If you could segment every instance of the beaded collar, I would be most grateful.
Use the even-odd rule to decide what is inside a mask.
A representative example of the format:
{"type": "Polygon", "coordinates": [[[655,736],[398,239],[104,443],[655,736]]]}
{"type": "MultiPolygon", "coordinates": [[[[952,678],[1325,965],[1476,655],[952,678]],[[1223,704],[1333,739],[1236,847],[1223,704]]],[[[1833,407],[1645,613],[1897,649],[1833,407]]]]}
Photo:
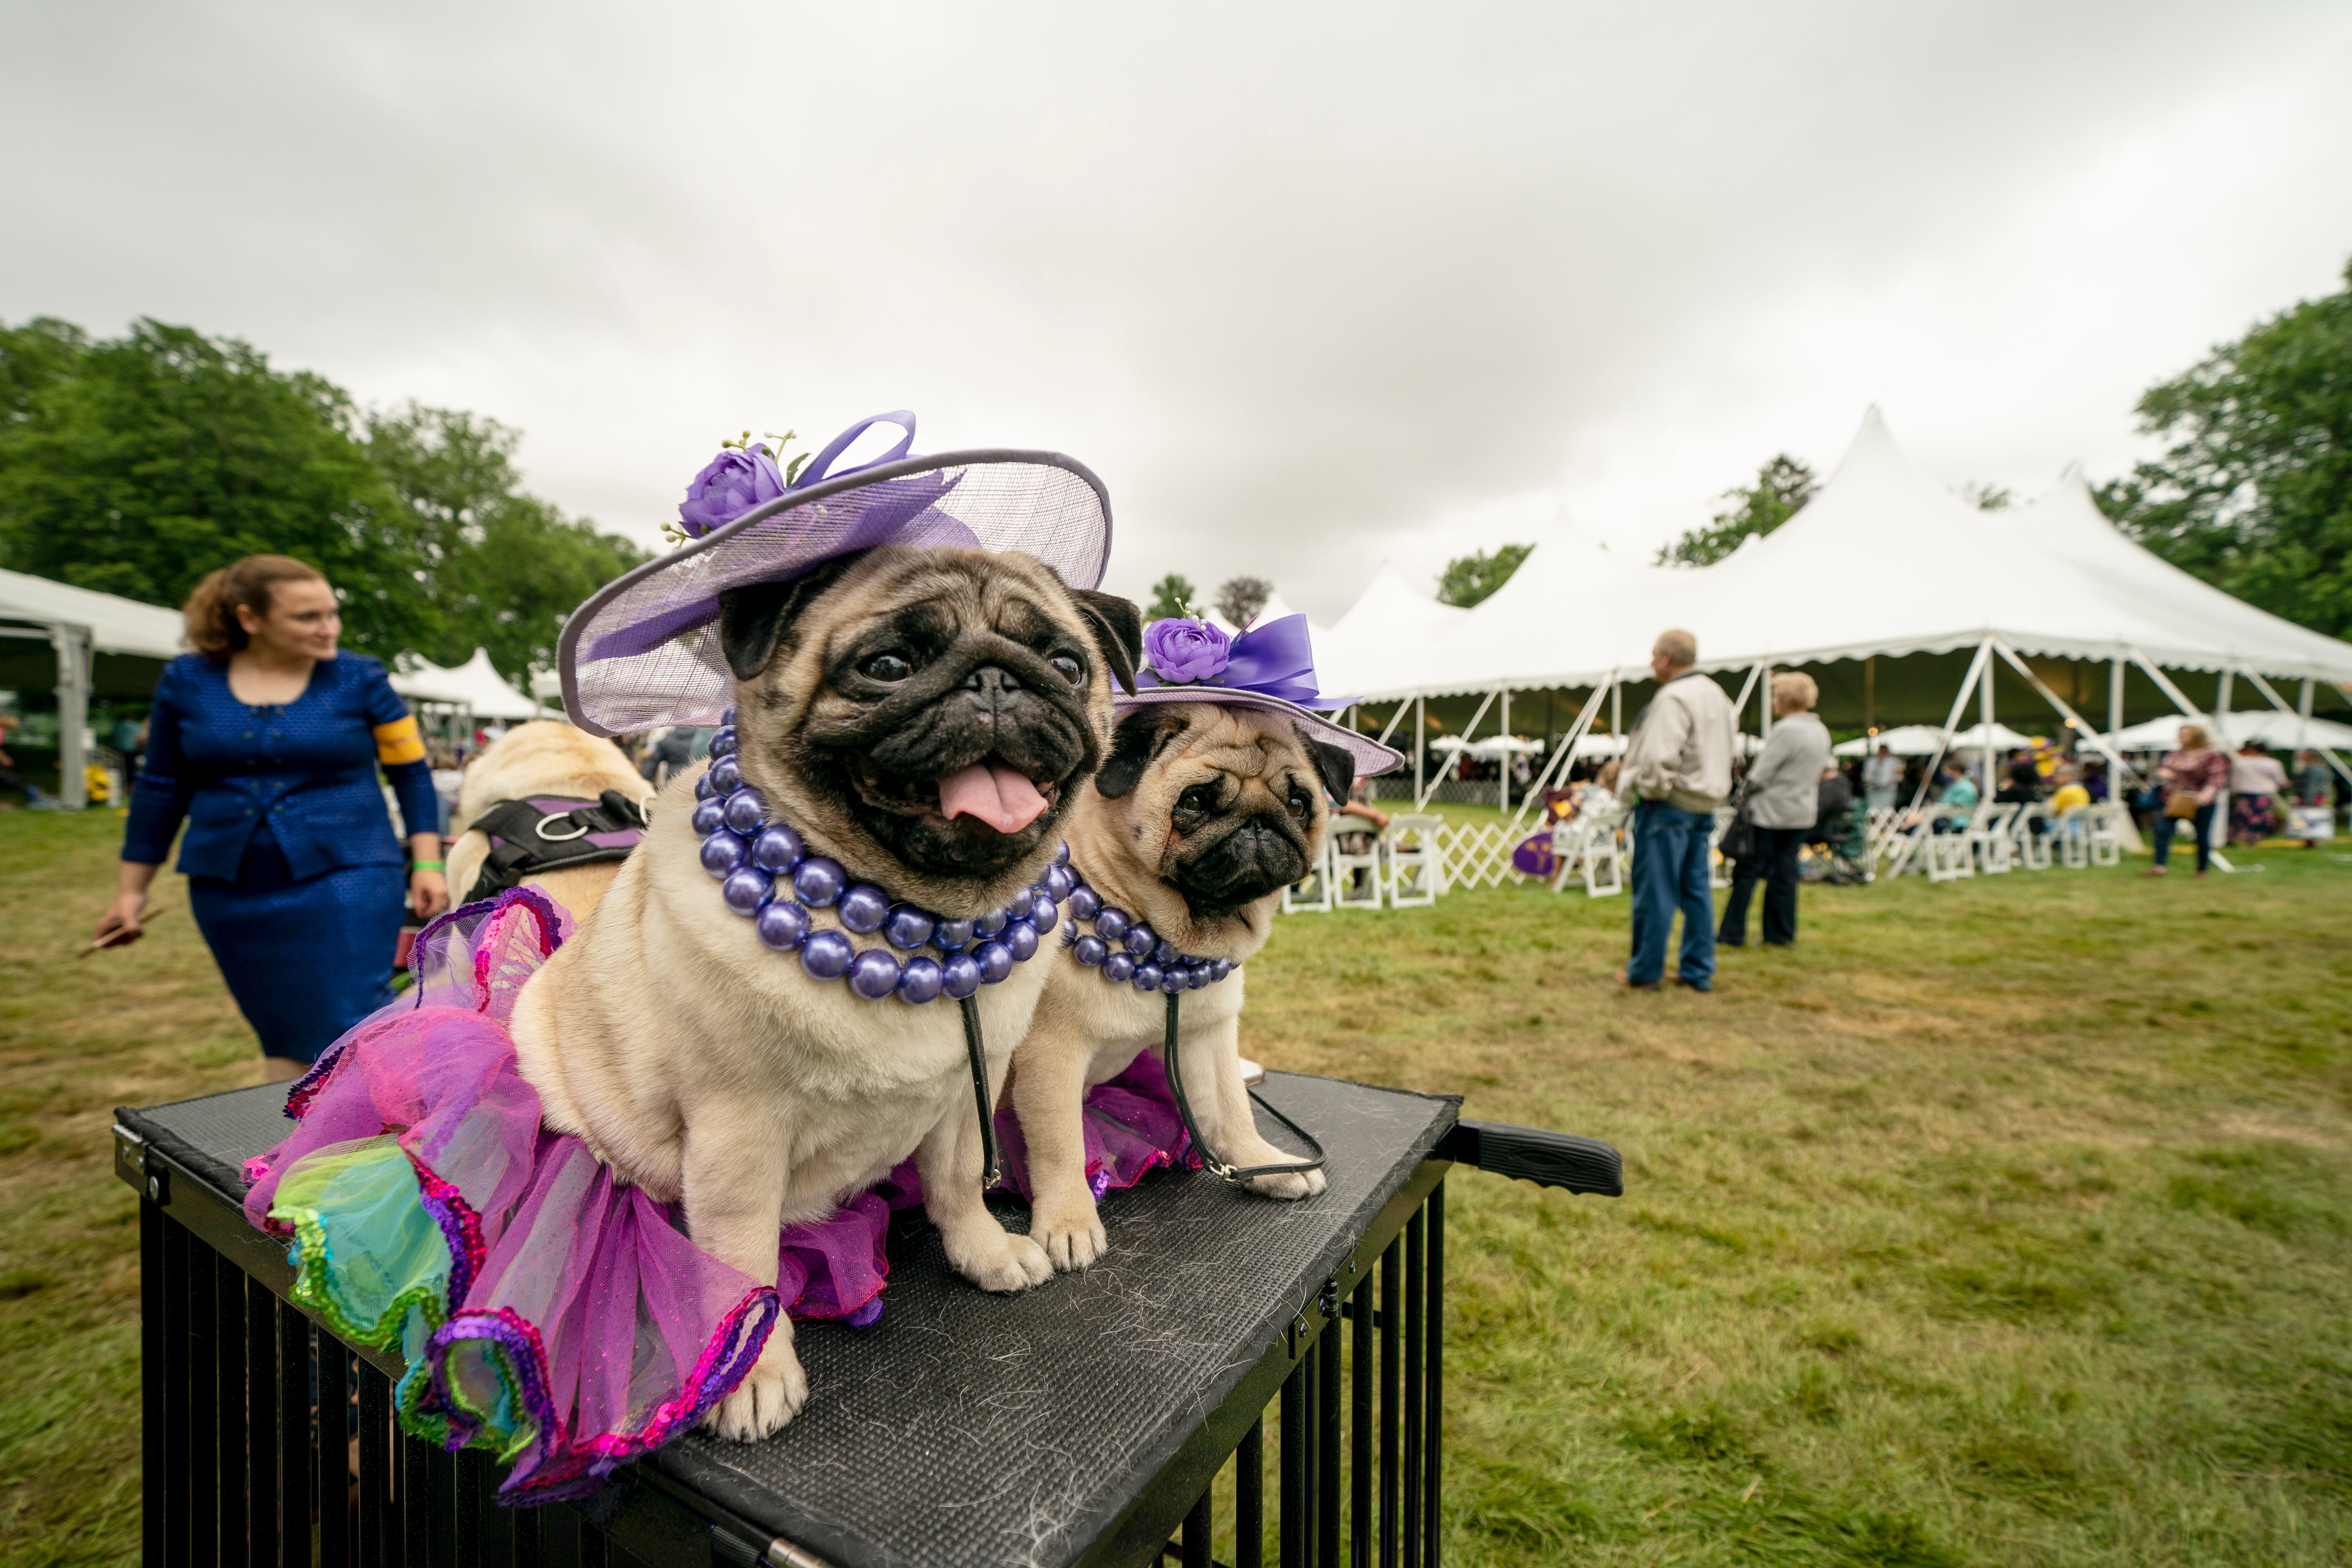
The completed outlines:
{"type": "Polygon", "coordinates": [[[1132,984],[1139,992],[1160,991],[1171,996],[1183,990],[1198,990],[1227,978],[1239,965],[1222,958],[1213,960],[1183,954],[1144,922],[1106,901],[1070,867],[1073,886],[1066,899],[1071,918],[1063,923],[1062,944],[1080,964],[1097,969],[1111,984],[1132,984]],[[1091,924],[1091,933],[1080,934],[1079,921],[1091,924]]]}
{"type": "Polygon", "coordinates": [[[1078,886],[1066,843],[1042,879],[1003,907],[973,919],[950,919],[899,900],[870,883],[852,883],[837,860],[809,853],[801,834],[772,815],[762,792],[742,782],[736,756],[738,743],[731,710],[710,741],[711,764],[697,784],[693,826],[701,838],[700,863],[721,884],[720,896],[732,912],[751,920],[760,942],[776,952],[797,952],[803,972],[820,981],[845,980],[853,994],[876,1002],[893,996],[917,1005],[944,995],[959,1003],[1009,976],[1014,964],[1032,959],[1059,919],[1059,906],[1078,886]],[[844,931],[815,929],[812,910],[830,907],[848,933],[879,933],[887,946],[859,948],[844,931]],[[938,957],[915,952],[935,948],[938,957]]]}

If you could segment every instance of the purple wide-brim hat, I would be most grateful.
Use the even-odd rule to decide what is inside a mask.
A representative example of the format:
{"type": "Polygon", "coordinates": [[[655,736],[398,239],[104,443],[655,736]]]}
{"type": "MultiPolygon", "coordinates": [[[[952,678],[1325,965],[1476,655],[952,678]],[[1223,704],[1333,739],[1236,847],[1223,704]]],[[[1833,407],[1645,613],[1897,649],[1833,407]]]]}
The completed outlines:
{"type": "Polygon", "coordinates": [[[1114,712],[1119,719],[1142,707],[1182,703],[1206,703],[1249,708],[1289,717],[1312,737],[1339,745],[1355,756],[1357,778],[1378,776],[1403,765],[1402,753],[1370,737],[1341,725],[1294,701],[1242,689],[1202,683],[1146,686],[1134,695],[1113,691],[1114,712]]]}
{"type": "Polygon", "coordinates": [[[884,544],[948,546],[1026,553],[1052,568],[1073,588],[1095,588],[1101,581],[1111,542],[1107,489],[1087,467],[1057,452],[977,448],[888,461],[784,492],[672,552],[616,579],[581,605],[567,621],[558,649],[564,707],[574,722],[593,733],[612,736],[665,724],[716,725],[731,701],[734,681],[719,641],[719,595],[728,589],[798,578],[830,560],[884,544]]]}

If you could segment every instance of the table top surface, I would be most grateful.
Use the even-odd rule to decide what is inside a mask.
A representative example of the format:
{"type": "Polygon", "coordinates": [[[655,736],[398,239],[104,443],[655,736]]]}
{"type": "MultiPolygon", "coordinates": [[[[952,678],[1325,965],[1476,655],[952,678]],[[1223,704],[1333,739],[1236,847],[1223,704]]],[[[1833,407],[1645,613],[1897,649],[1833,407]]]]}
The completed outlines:
{"type": "MultiPolygon", "coordinates": [[[[1109,1248],[1096,1265],[1011,1298],[967,1285],[947,1265],[936,1231],[919,1222],[894,1229],[884,1315],[870,1328],[801,1324],[795,1342],[813,1391],[807,1405],[780,1434],[756,1444],[730,1443],[696,1431],[644,1461],[738,1516],[837,1563],[901,1565],[1070,1563],[1096,1541],[1265,1355],[1457,1120],[1454,1099],[1275,1073],[1261,1092],[1326,1145],[1330,1187],[1318,1197],[1287,1205],[1225,1186],[1204,1173],[1157,1173],[1101,1204],[1109,1248]]],[[[241,1163],[283,1138],[282,1086],[263,1087],[120,1114],[120,1120],[205,1183],[225,1206],[242,1200],[241,1163]]],[[[993,1205],[1013,1229],[1025,1228],[1025,1210],[1011,1202],[993,1205]]],[[[1297,1143],[1260,1112],[1266,1136],[1286,1149],[1297,1143]]]]}

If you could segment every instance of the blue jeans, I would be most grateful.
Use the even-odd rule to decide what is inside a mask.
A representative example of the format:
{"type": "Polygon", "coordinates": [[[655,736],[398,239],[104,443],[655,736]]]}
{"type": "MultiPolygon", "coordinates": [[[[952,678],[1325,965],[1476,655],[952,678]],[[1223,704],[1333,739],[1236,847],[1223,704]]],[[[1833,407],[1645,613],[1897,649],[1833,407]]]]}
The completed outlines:
{"type": "Polygon", "coordinates": [[[1715,966],[1715,923],[1710,872],[1713,814],[1688,811],[1663,801],[1641,801],[1634,814],[1631,900],[1633,946],[1626,976],[1633,984],[1652,984],[1662,978],[1667,944],[1677,907],[1684,921],[1680,963],[1681,979],[1697,988],[1709,989],[1715,966]]]}
{"type": "Polygon", "coordinates": [[[2201,874],[2209,868],[2210,856],[2210,827],[2219,801],[2200,806],[2193,817],[2186,822],[2163,815],[2160,803],[2153,825],[2153,864],[2159,868],[2167,866],[2171,840],[2176,831],[2193,833],[2197,871],[2201,874]]]}

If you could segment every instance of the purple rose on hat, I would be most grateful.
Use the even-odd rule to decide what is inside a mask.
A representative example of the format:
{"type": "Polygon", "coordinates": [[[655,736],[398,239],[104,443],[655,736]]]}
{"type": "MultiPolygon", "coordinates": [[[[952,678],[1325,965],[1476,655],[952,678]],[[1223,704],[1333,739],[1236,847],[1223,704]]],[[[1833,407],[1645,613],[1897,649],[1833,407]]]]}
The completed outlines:
{"type": "Polygon", "coordinates": [[[1230,640],[1226,633],[1208,622],[1171,617],[1151,623],[1144,632],[1144,646],[1151,668],[1158,679],[1164,684],[1186,684],[1207,679],[1223,672],[1230,661],[1230,640]]]}
{"type": "Polygon", "coordinates": [[[763,444],[745,448],[722,449],[692,480],[678,512],[683,529],[691,537],[700,538],[753,508],[786,493],[784,476],[763,444]]]}

